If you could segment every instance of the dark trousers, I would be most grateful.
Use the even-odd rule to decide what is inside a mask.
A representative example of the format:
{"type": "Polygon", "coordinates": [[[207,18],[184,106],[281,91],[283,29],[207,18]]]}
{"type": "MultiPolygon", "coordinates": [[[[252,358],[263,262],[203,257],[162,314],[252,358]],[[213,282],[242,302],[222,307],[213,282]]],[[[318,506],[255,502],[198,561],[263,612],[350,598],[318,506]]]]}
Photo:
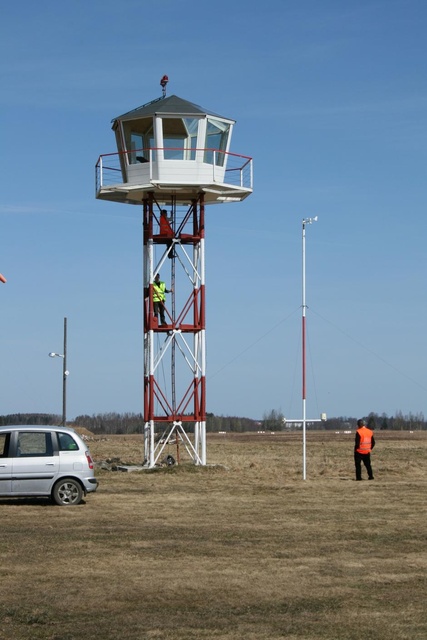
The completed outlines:
{"type": "Polygon", "coordinates": [[[160,314],[160,318],[161,324],[166,324],[165,313],[164,305],[163,302],[158,301],[154,301],[153,304],[153,308],[154,314],[157,318],[160,314]]]}
{"type": "Polygon", "coordinates": [[[361,463],[363,462],[368,474],[368,479],[373,479],[373,474],[370,457],[370,453],[366,454],[362,454],[356,451],[354,453],[356,476],[356,480],[362,480],[362,472],[361,463]]]}

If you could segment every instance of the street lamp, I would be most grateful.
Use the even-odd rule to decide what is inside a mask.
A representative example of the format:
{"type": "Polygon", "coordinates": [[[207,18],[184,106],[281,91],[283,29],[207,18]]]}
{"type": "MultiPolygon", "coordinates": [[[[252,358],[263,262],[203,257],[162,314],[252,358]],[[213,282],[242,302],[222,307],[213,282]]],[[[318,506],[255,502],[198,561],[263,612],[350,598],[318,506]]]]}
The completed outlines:
{"type": "Polygon", "coordinates": [[[63,354],[52,352],[48,353],[49,357],[59,357],[63,359],[63,383],[62,406],[62,424],[65,428],[66,424],[66,383],[69,372],[66,365],[67,357],[67,318],[64,318],[64,345],[63,354]]]}
{"type": "Polygon", "coordinates": [[[312,218],[306,218],[302,220],[302,397],[303,427],[303,480],[306,480],[306,397],[306,281],[305,252],[305,229],[307,224],[311,224],[318,221],[318,217],[316,216],[312,218]]]}

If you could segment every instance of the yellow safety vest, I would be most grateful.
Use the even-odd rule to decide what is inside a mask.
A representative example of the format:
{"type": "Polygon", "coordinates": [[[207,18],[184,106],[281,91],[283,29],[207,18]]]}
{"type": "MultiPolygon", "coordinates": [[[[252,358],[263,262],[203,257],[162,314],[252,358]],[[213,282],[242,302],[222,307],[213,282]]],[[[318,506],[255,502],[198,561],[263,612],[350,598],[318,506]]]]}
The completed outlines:
{"type": "Polygon", "coordinates": [[[166,286],[164,282],[160,281],[159,283],[154,282],[153,285],[153,302],[164,302],[166,298],[165,294],[166,286]]]}

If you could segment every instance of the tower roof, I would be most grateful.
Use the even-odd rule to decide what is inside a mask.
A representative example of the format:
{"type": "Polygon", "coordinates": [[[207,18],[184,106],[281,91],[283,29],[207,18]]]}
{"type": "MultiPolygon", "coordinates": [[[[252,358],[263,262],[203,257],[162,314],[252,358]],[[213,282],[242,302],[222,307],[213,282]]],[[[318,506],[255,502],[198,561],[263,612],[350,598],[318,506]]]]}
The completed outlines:
{"type": "Polygon", "coordinates": [[[235,121],[229,118],[225,118],[209,110],[181,98],[175,95],[154,100],[113,119],[112,122],[119,120],[120,121],[132,120],[156,114],[171,115],[181,115],[185,116],[202,115],[204,114],[217,117],[234,123],[235,121]]]}

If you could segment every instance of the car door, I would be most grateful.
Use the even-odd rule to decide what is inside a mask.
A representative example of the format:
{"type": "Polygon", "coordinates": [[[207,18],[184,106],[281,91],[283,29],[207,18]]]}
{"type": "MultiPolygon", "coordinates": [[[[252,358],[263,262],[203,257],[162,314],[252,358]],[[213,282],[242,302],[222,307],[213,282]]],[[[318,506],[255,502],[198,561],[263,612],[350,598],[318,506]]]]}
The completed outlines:
{"type": "Polygon", "coordinates": [[[0,495],[10,495],[11,491],[12,465],[12,459],[8,457],[9,451],[10,436],[11,436],[10,432],[2,432],[0,435],[0,495]]]}
{"type": "Polygon", "coordinates": [[[59,468],[61,475],[70,473],[71,474],[78,472],[82,472],[83,469],[87,468],[87,461],[84,452],[80,451],[79,446],[73,437],[67,433],[57,432],[59,456],[59,468]]]}
{"type": "Polygon", "coordinates": [[[52,485],[57,475],[59,466],[58,457],[53,451],[51,432],[39,430],[35,431],[22,429],[15,434],[15,442],[12,475],[12,495],[43,495],[50,494],[52,485]]]}

